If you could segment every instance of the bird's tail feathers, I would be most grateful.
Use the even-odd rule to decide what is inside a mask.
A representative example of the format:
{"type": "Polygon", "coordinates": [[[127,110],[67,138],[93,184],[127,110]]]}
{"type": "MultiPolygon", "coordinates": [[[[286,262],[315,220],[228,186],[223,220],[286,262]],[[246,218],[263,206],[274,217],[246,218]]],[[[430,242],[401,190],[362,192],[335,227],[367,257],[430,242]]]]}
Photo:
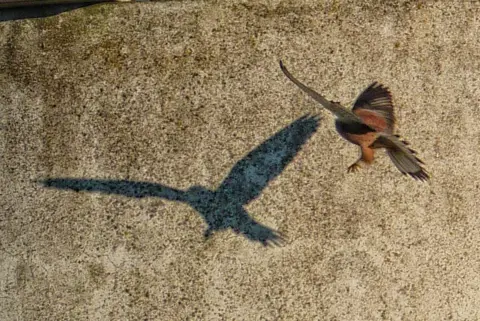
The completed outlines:
{"type": "Polygon", "coordinates": [[[403,140],[397,135],[392,135],[381,133],[373,145],[380,146],[386,148],[388,155],[396,167],[405,175],[409,175],[416,179],[424,181],[429,179],[429,175],[423,167],[424,162],[416,156],[417,152],[408,147],[409,143],[403,140]]]}

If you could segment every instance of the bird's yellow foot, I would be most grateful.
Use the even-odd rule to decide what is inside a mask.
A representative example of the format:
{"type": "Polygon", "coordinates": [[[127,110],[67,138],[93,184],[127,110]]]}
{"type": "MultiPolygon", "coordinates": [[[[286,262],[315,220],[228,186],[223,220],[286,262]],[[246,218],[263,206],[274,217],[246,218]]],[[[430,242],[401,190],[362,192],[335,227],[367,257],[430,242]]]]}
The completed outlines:
{"type": "Polygon", "coordinates": [[[360,168],[361,166],[357,163],[359,162],[356,162],[354,163],[348,167],[347,171],[348,173],[352,173],[357,172],[360,168]]]}

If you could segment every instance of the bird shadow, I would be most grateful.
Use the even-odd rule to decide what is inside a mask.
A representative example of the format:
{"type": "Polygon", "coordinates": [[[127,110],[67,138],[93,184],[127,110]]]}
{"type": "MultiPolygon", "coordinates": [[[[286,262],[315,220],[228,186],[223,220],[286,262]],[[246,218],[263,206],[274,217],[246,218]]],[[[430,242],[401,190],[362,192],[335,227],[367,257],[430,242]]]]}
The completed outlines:
{"type": "Polygon", "coordinates": [[[103,2],[101,0],[97,1],[92,0],[78,3],[48,4],[40,5],[22,6],[6,8],[2,8],[0,5],[0,22],[7,21],[12,21],[17,20],[39,18],[43,18],[53,16],[65,12],[101,3],[103,2]]]}
{"type": "Polygon", "coordinates": [[[270,245],[279,245],[283,240],[282,234],[254,220],[243,207],[258,197],[271,181],[281,173],[317,129],[319,124],[319,119],[317,115],[306,115],[301,117],[282,129],[251,151],[234,165],[230,172],[217,189],[211,190],[201,186],[193,186],[185,190],[181,190],[157,183],[125,180],[114,180],[87,178],[49,178],[36,181],[48,188],[66,190],[94,192],[106,194],[115,194],[133,198],[156,197],[188,204],[198,212],[208,226],[203,234],[206,238],[216,231],[230,229],[252,241],[259,242],[265,246],[270,245]]]}

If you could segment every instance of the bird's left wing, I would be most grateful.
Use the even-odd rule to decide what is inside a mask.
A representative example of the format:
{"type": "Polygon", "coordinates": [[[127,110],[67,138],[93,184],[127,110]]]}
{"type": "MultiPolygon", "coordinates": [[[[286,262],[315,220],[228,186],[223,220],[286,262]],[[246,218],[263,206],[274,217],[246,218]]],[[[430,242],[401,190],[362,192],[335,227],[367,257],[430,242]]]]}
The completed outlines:
{"type": "Polygon", "coordinates": [[[106,194],[113,194],[122,195],[128,197],[138,198],[149,197],[158,197],[175,201],[186,201],[186,196],[184,191],[172,188],[159,184],[139,181],[119,180],[98,179],[78,178],[46,178],[48,179],[37,180],[37,182],[48,188],[53,188],[67,190],[79,191],[96,192],[106,194]]]}
{"type": "Polygon", "coordinates": [[[275,177],[279,175],[292,160],[306,142],[317,129],[320,119],[316,116],[305,115],[292,123],[275,134],[258,146],[242,159],[238,161],[216,191],[225,199],[229,199],[237,204],[246,204],[260,195],[263,190],[275,177]]]}
{"type": "Polygon", "coordinates": [[[312,98],[343,121],[346,122],[354,122],[363,124],[363,121],[355,114],[350,110],[337,103],[332,102],[328,100],[317,92],[311,88],[305,85],[294,77],[287,69],[284,65],[282,61],[280,61],[280,65],[281,69],[286,76],[288,78],[295,84],[312,98]]]}

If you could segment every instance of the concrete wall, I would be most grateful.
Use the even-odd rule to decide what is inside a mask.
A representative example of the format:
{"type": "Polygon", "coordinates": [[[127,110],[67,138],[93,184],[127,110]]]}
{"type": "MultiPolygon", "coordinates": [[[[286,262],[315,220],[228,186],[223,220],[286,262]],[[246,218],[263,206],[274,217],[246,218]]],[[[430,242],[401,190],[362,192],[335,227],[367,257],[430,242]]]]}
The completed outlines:
{"type": "Polygon", "coordinates": [[[480,320],[480,188],[480,134],[478,106],[480,98],[480,4],[473,1],[314,1],[180,1],[87,7],[44,18],[0,22],[0,320],[480,320]],[[353,175],[345,171],[358,157],[358,148],[341,139],[335,132],[332,117],[285,78],[277,63],[281,58],[293,74],[331,99],[349,106],[361,90],[376,80],[392,89],[399,130],[426,163],[432,179],[425,184],[400,174],[382,150],[373,165],[353,175]],[[307,113],[319,113],[322,119],[300,118],[307,113]],[[204,238],[208,226],[212,235],[204,238]]]}

